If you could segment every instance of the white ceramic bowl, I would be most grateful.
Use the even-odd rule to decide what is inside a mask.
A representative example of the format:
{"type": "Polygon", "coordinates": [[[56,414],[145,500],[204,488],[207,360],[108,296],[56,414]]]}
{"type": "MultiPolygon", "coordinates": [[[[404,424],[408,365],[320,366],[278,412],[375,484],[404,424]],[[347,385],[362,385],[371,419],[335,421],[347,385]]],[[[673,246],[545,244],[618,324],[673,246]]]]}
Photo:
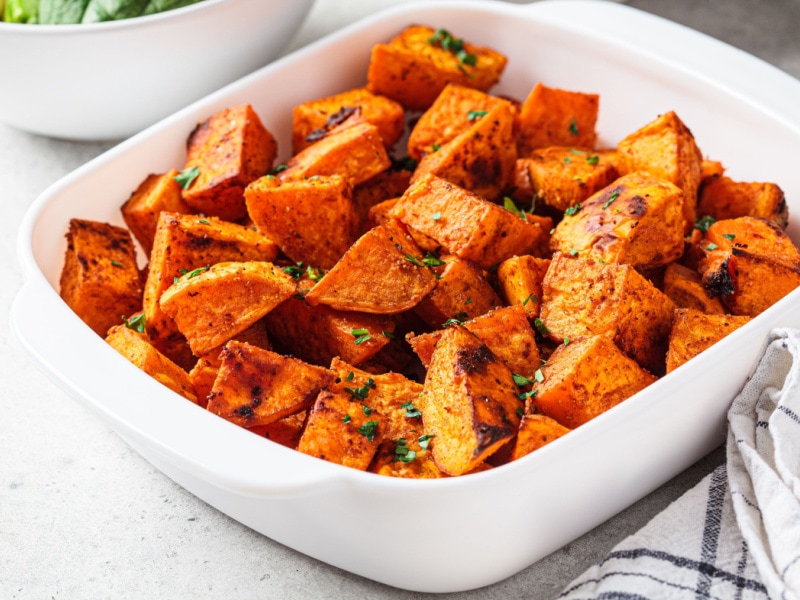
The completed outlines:
{"type": "Polygon", "coordinates": [[[327,463],[262,440],[182,399],[131,365],[85,326],[58,297],[57,289],[69,217],[92,218],[122,224],[119,207],[145,175],[183,164],[185,139],[196,123],[226,106],[250,101],[280,142],[284,155],[289,147],[290,110],[294,104],[363,83],[371,45],[389,39],[408,23],[428,23],[506,53],[510,63],[496,92],[522,98],[539,79],[550,86],[600,93],[600,141],[609,144],[673,108],[692,129],[704,154],[723,161],[733,179],[777,181],[784,189],[791,213],[790,235],[799,242],[800,186],[796,165],[800,136],[800,82],[755,58],[691,30],[615,3],[570,0],[519,6],[496,2],[429,3],[403,6],[369,18],[280,60],[196,103],[121,144],[52,186],[33,204],[22,225],[19,251],[26,280],[13,306],[12,327],[29,353],[69,394],[89,407],[153,464],[197,496],[246,525],[286,545],[338,567],[401,588],[433,592],[462,591],[496,582],[526,567],[625,508],[692,464],[724,440],[726,409],[753,366],[767,332],[775,326],[800,327],[799,289],[708,351],[596,419],[523,459],[490,471],[458,478],[422,481],[387,478],[327,463]]]}
{"type": "Polygon", "coordinates": [[[313,4],[313,0],[205,0],[197,4],[158,14],[131,19],[83,25],[31,25],[0,22],[0,55],[2,59],[2,84],[0,88],[0,120],[19,129],[54,137],[81,140],[114,140],[132,135],[184,106],[266,64],[277,56],[289,42],[313,4]]]}

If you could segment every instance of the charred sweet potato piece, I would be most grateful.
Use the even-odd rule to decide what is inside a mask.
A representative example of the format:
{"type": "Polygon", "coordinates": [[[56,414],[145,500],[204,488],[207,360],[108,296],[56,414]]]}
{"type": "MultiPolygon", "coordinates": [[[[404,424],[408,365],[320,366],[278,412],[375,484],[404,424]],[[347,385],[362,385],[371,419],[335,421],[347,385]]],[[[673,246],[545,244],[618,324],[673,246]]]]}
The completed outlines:
{"type": "Polygon", "coordinates": [[[551,250],[591,260],[630,264],[641,271],[662,266],[680,258],[684,250],[684,220],[682,208],[684,193],[675,185],[658,179],[645,172],[635,172],[624,176],[565,213],[563,220],[557,225],[550,241],[551,250]]]}
{"type": "Polygon", "coordinates": [[[421,409],[426,433],[433,436],[433,456],[439,468],[449,475],[460,475],[473,470],[516,435],[520,418],[518,411],[523,406],[518,397],[512,373],[477,337],[462,326],[456,325],[447,329],[437,344],[427,373],[421,398],[421,409]]]}
{"type": "Polygon", "coordinates": [[[277,143],[250,105],[246,104],[222,110],[197,126],[187,140],[187,157],[183,173],[187,174],[192,170],[196,170],[197,177],[186,185],[183,194],[184,201],[195,210],[231,221],[245,217],[246,211],[243,194],[245,186],[270,171],[277,153],[277,143]]]}
{"type": "Polygon", "coordinates": [[[362,183],[391,166],[391,161],[388,155],[377,127],[359,117],[351,117],[293,156],[286,162],[286,168],[277,173],[279,178],[286,181],[307,179],[316,176],[340,175],[352,186],[362,183]]]}
{"type": "Polygon", "coordinates": [[[122,325],[115,325],[109,331],[105,339],[108,344],[137,367],[168,388],[193,402],[197,402],[197,397],[192,383],[187,373],[152,346],[144,334],[122,325]]]}
{"type": "Polygon", "coordinates": [[[751,317],[722,314],[706,314],[690,308],[680,308],[675,311],[669,339],[669,343],[666,361],[666,371],[669,373],[710,347],[738,328],[750,321],[751,317]]]}
{"type": "Polygon", "coordinates": [[[336,310],[324,305],[312,306],[301,298],[306,285],[310,287],[310,283],[302,279],[298,282],[299,297],[290,297],[268,314],[266,318],[271,338],[289,353],[307,362],[325,366],[330,364],[332,359],[338,356],[347,362],[356,366],[372,358],[391,341],[391,336],[395,329],[395,321],[388,316],[336,310]]]}
{"type": "Polygon", "coordinates": [[[604,335],[590,336],[559,345],[542,369],[543,379],[534,383],[535,394],[529,398],[527,412],[534,412],[533,408],[554,419],[564,426],[573,429],[589,421],[653,383],[657,378],[621,352],[610,338],[604,335]]]}
{"type": "MultiPolygon", "coordinates": [[[[533,378],[540,365],[540,356],[534,331],[531,327],[524,310],[520,305],[511,307],[501,307],[463,323],[464,327],[474,334],[501,360],[515,373],[527,378],[533,378]]],[[[432,332],[407,335],[407,341],[426,368],[429,367],[434,350],[445,330],[437,330],[432,332]]]]}
{"type": "Polygon", "coordinates": [[[618,177],[613,151],[596,151],[574,147],[553,146],[534,150],[530,152],[528,157],[519,159],[516,167],[527,169],[530,191],[537,203],[541,202],[555,210],[563,212],[574,206],[587,200],[590,196],[609,185],[618,177]]]}
{"type": "Polygon", "coordinates": [[[206,269],[198,269],[181,277],[162,294],[159,303],[162,310],[174,320],[195,355],[201,355],[219,346],[236,334],[245,330],[294,293],[296,289],[294,280],[270,262],[219,262],[206,269]]]}
{"type": "Polygon", "coordinates": [[[400,104],[388,98],[371,92],[362,86],[329,96],[301,103],[295,106],[292,113],[292,154],[296,154],[314,142],[355,113],[359,114],[366,121],[376,126],[386,148],[390,149],[402,136],[404,128],[404,109],[400,104]]]}
{"type": "Polygon", "coordinates": [[[406,108],[413,110],[424,110],[431,106],[443,89],[451,83],[486,91],[498,81],[507,63],[507,57],[489,48],[477,46],[461,39],[443,29],[435,30],[425,25],[413,25],[406,28],[388,43],[375,45],[372,50],[367,76],[369,90],[396,100],[406,108]]]}
{"type": "Polygon", "coordinates": [[[311,365],[295,358],[285,356],[244,343],[231,341],[223,347],[221,354],[221,365],[209,396],[207,409],[211,412],[241,426],[248,427],[270,424],[291,415],[304,411],[311,406],[320,391],[334,381],[334,372],[319,366],[311,365]]]}
{"type": "Polygon", "coordinates": [[[497,285],[501,298],[509,305],[522,305],[529,317],[534,318],[539,316],[542,298],[542,282],[549,266],[550,260],[527,255],[512,257],[502,262],[496,270],[497,285]]]}
{"type": "Polygon", "coordinates": [[[539,223],[531,223],[508,210],[440,178],[427,174],[412,184],[390,213],[410,227],[432,238],[449,253],[474,262],[483,268],[488,269],[511,256],[525,254],[539,247],[549,234],[539,223]]]}
{"type": "Polygon", "coordinates": [[[765,218],[774,221],[781,227],[785,229],[788,223],[788,209],[782,189],[774,183],[768,182],[739,182],[723,175],[717,175],[703,180],[699,193],[697,213],[701,215],[709,215],[718,220],[731,219],[746,216],[765,218]]]}
{"type": "Polygon", "coordinates": [[[436,257],[429,253],[424,260],[427,264],[431,264],[437,275],[435,288],[414,307],[414,311],[431,327],[438,328],[451,319],[462,321],[484,314],[501,305],[501,300],[485,277],[483,272],[474,263],[451,256],[436,257]]]}
{"type": "Polygon", "coordinates": [[[335,463],[365,471],[369,466],[383,437],[384,419],[377,411],[370,411],[368,416],[361,403],[353,401],[352,396],[340,385],[334,385],[330,389],[321,391],[309,413],[306,425],[297,447],[300,452],[335,463]]]}
{"type": "Polygon", "coordinates": [[[684,232],[689,233],[693,227],[697,216],[697,195],[702,173],[702,155],[689,128],[684,124],[673,110],[661,115],[653,121],[631,133],[617,144],[618,171],[623,175],[637,171],[646,171],[655,177],[670,182],[682,189],[685,195],[683,204],[684,232]]]}
{"type": "Polygon", "coordinates": [[[737,315],[757,316],[800,285],[800,251],[777,223],[770,220],[753,217],[741,217],[716,222],[709,227],[700,246],[705,255],[699,262],[698,269],[703,279],[703,285],[710,296],[719,298],[730,312],[737,315]]]}
{"type": "Polygon", "coordinates": [[[134,245],[128,230],[107,223],[71,218],[67,234],[67,248],[60,278],[60,296],[71,309],[93,330],[99,335],[105,337],[110,327],[121,322],[123,316],[130,316],[142,309],[142,290],[134,245]]]}
{"type": "Polygon", "coordinates": [[[671,263],[665,268],[663,283],[663,291],[675,304],[679,308],[685,308],[694,309],[707,314],[723,314],[727,312],[718,298],[711,298],[703,286],[701,276],[694,270],[677,263],[671,263]]]}
{"type": "Polygon", "coordinates": [[[181,187],[176,178],[180,174],[175,168],[165,173],[148,175],[121,208],[123,218],[130,231],[139,243],[146,255],[150,255],[160,212],[189,213],[194,212],[183,200],[181,187]]]}
{"type": "Polygon", "coordinates": [[[144,291],[143,304],[148,336],[157,348],[185,369],[192,368],[196,359],[190,353],[185,339],[180,333],[173,320],[160,309],[159,300],[164,291],[173,284],[175,278],[199,268],[203,268],[219,262],[272,261],[277,256],[278,248],[269,238],[251,229],[215,218],[162,212],[159,218],[144,291]]]}
{"type": "Polygon", "coordinates": [[[271,175],[267,175],[250,184],[244,191],[248,213],[259,230],[273,240],[290,259],[324,269],[330,269],[341,257],[356,238],[358,227],[358,218],[352,200],[352,186],[340,175],[323,176],[285,181],[271,175]]]}
{"type": "Polygon", "coordinates": [[[482,91],[461,85],[449,84],[442,91],[431,106],[420,116],[409,135],[407,147],[409,156],[417,160],[436,151],[442,146],[472,128],[477,120],[486,115],[493,109],[500,105],[507,105],[515,113],[514,105],[508,100],[490,95],[482,91]]]}
{"type": "Polygon", "coordinates": [[[553,88],[537,83],[523,102],[519,112],[518,121],[519,131],[517,143],[519,157],[528,157],[533,150],[554,146],[593,148],[596,141],[596,124],[599,107],[599,95],[595,94],[553,88]]]}
{"type": "Polygon", "coordinates": [[[674,306],[673,302],[632,267],[624,264],[606,264],[575,258],[556,253],[543,282],[543,302],[541,310],[541,320],[551,336],[558,341],[571,340],[592,335],[605,335],[615,342],[625,354],[653,373],[663,374],[667,337],[669,333],[674,306]]]}
{"type": "Polygon", "coordinates": [[[514,141],[514,121],[515,113],[512,105],[506,101],[486,111],[473,112],[470,127],[421,159],[411,180],[412,184],[417,180],[431,174],[451,182],[478,195],[491,200],[498,198],[501,192],[510,186],[513,179],[517,157],[514,141]]]}
{"type": "Polygon", "coordinates": [[[510,460],[516,460],[540,448],[571,431],[572,430],[560,424],[556,420],[541,414],[525,414],[522,418],[511,454],[510,460]]]}
{"type": "Polygon", "coordinates": [[[304,297],[310,305],[324,304],[337,310],[384,314],[398,313],[414,307],[436,287],[437,281],[433,274],[425,265],[419,249],[411,238],[396,224],[390,222],[371,229],[355,242],[329,272],[304,297]]]}

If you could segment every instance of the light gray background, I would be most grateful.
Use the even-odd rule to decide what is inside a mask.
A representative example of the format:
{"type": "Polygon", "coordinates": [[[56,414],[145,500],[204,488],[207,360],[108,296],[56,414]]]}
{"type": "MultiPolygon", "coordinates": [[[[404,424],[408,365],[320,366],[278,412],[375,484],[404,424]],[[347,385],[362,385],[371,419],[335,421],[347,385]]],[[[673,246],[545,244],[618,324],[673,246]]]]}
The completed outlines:
{"type": "MultiPolygon", "coordinates": [[[[318,562],[255,533],[204,504],[155,470],[111,431],[53,385],[13,346],[6,316],[0,318],[0,587],[1,599],[53,599],[214,598],[244,600],[259,598],[414,599],[428,596],[390,588],[318,562]]],[[[49,184],[109,148],[111,143],[70,143],[22,133],[0,124],[0,314],[6,315],[22,279],[15,258],[16,229],[27,207],[49,184]]],[[[628,4],[690,26],[747,51],[800,78],[800,0],[632,0],[628,4]]],[[[481,590],[439,597],[473,599],[550,598],[629,533],[635,531],[724,459],[719,449],[671,482],[589,533],[509,579],[481,590]]],[[[319,0],[290,48],[296,48],[358,18],[401,1],[395,0],[319,0]]]]}

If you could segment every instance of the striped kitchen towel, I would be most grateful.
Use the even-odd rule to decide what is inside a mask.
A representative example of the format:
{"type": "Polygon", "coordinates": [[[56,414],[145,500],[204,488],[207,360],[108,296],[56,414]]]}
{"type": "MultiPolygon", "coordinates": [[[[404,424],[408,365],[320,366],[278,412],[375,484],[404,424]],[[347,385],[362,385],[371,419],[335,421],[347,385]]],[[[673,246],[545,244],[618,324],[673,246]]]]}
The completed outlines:
{"type": "Polygon", "coordinates": [[[755,370],[733,402],[728,414],[727,461],[638,531],[621,542],[600,562],[589,569],[566,587],[559,598],[571,600],[610,598],[616,599],[707,598],[724,600],[743,599],[800,600],[800,330],[779,329],[771,332],[755,370]]]}

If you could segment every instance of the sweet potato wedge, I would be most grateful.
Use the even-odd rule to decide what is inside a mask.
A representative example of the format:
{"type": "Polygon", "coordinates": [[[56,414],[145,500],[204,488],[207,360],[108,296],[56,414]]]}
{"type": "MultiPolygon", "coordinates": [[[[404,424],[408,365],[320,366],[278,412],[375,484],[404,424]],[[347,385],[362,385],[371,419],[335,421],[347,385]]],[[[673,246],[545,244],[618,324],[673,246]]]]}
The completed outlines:
{"type": "Polygon", "coordinates": [[[101,337],[105,337],[109,329],[122,321],[123,316],[130,316],[141,310],[143,292],[136,260],[136,251],[128,230],[111,224],[71,218],[67,234],[67,248],[60,278],[60,296],[73,311],[93,330],[101,337]]]}
{"type": "Polygon", "coordinates": [[[571,431],[572,430],[560,424],[556,420],[541,414],[525,414],[522,418],[510,458],[512,460],[516,460],[540,448],[571,431]]]}
{"type": "Polygon", "coordinates": [[[718,221],[746,216],[758,217],[772,220],[785,229],[788,223],[788,209],[783,191],[777,184],[769,182],[739,182],[723,175],[717,175],[703,180],[699,190],[697,215],[709,215],[718,221]]]}
{"type": "Polygon", "coordinates": [[[406,108],[419,111],[427,109],[448,84],[453,83],[485,91],[489,90],[499,79],[507,62],[507,57],[492,49],[478,46],[460,39],[443,29],[436,30],[425,25],[413,25],[406,28],[388,43],[375,45],[372,50],[367,76],[369,90],[396,100],[406,108]]]}
{"type": "Polygon", "coordinates": [[[238,220],[247,214],[243,195],[244,189],[249,183],[270,171],[277,154],[277,144],[272,134],[264,126],[259,117],[250,105],[246,104],[225,109],[199,124],[191,134],[187,142],[187,156],[183,174],[195,169],[197,174],[196,178],[187,184],[183,191],[184,202],[197,211],[231,221],[238,220]]]}
{"type": "Polygon", "coordinates": [[[706,314],[693,309],[678,308],[675,312],[669,339],[669,343],[666,361],[666,368],[667,374],[713,345],[738,328],[750,321],[751,317],[722,314],[706,314]]]}
{"type": "Polygon", "coordinates": [[[209,396],[207,408],[211,412],[243,427],[251,427],[273,423],[288,416],[302,412],[311,407],[319,392],[334,381],[334,373],[328,369],[240,342],[230,341],[223,347],[219,371],[209,396]]]}

